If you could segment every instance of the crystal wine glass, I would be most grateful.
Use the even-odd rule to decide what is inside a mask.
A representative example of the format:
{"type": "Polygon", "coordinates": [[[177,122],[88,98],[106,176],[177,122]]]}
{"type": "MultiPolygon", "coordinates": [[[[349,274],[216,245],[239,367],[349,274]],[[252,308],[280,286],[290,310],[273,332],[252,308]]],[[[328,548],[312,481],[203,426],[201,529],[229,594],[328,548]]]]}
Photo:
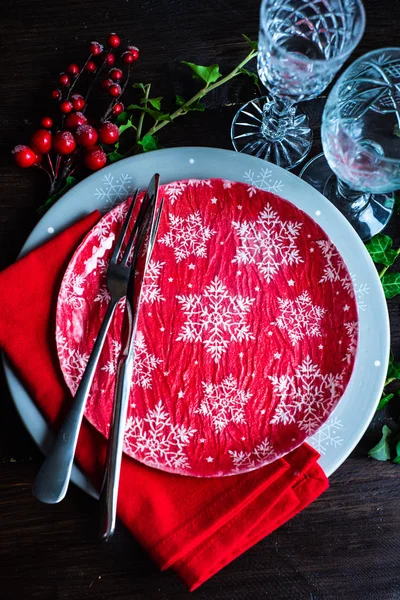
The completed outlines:
{"type": "Polygon", "coordinates": [[[258,74],[263,84],[269,88],[270,94],[250,101],[239,110],[232,123],[231,136],[235,150],[266,159],[284,168],[291,169],[301,162],[309,152],[312,142],[312,133],[307,117],[294,104],[300,101],[313,99],[325,89],[359,42],[363,34],[365,26],[365,13],[361,0],[263,0],[261,5],[258,56],[258,74]]]}
{"type": "Polygon", "coordinates": [[[392,215],[394,203],[393,191],[400,188],[400,48],[386,48],[370,52],[354,62],[340,78],[330,93],[324,110],[321,131],[324,154],[320,155],[310,161],[299,175],[320,191],[337,206],[348,219],[364,241],[383,230],[392,215]]]}

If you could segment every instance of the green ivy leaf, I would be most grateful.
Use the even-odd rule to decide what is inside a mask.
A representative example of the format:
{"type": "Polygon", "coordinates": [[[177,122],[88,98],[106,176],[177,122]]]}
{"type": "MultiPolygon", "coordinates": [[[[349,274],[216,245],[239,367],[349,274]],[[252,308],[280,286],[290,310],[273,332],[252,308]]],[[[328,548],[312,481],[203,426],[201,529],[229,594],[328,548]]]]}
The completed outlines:
{"type": "Polygon", "coordinates": [[[381,280],[386,299],[392,298],[400,293],[400,272],[396,272],[392,273],[385,273],[381,280]]]}
{"type": "Polygon", "coordinates": [[[376,263],[381,264],[387,266],[391,266],[395,261],[397,256],[397,252],[392,249],[392,245],[393,241],[388,235],[380,234],[373,237],[366,245],[366,247],[372,259],[376,263]]]}
{"type": "Polygon", "coordinates": [[[192,63],[186,61],[182,61],[182,63],[188,66],[194,73],[193,78],[203,80],[207,86],[215,82],[222,77],[222,75],[219,70],[219,65],[215,64],[208,66],[203,66],[192,63]]]}
{"type": "Polygon", "coordinates": [[[130,115],[125,111],[124,111],[118,115],[116,121],[116,123],[118,126],[126,124],[130,119],[130,115]]]}
{"type": "Polygon", "coordinates": [[[148,114],[156,121],[167,121],[171,120],[171,117],[169,113],[166,113],[138,105],[131,104],[133,105],[128,106],[129,111],[130,110],[139,110],[148,114]]]}
{"type": "Polygon", "coordinates": [[[114,151],[108,154],[108,159],[110,163],[113,163],[117,162],[122,159],[126,157],[125,156],[116,151],[114,151]]]}
{"type": "Polygon", "coordinates": [[[136,131],[136,127],[133,124],[131,120],[128,121],[128,122],[119,126],[119,132],[121,136],[123,132],[129,129],[135,129],[136,131]]]}
{"type": "Polygon", "coordinates": [[[140,89],[144,94],[146,91],[145,84],[137,82],[132,85],[132,88],[136,89],[140,89]]]}
{"type": "Polygon", "coordinates": [[[244,34],[242,34],[242,35],[248,44],[250,45],[251,49],[257,51],[258,49],[258,42],[256,41],[251,40],[249,37],[244,34]]]}
{"type": "Polygon", "coordinates": [[[400,464],[400,440],[399,440],[396,445],[396,456],[393,460],[393,463],[398,464],[400,464]]]}
{"type": "Polygon", "coordinates": [[[382,396],[378,405],[377,410],[382,410],[390,401],[394,397],[394,393],[392,393],[383,395],[382,396]]]}
{"type": "Polygon", "coordinates": [[[144,152],[147,152],[155,150],[159,148],[158,140],[156,136],[147,134],[137,143],[142,147],[144,152]]]}
{"type": "MultiPolygon", "coordinates": [[[[185,109],[185,113],[192,111],[199,111],[203,112],[205,111],[205,107],[199,99],[197,101],[193,103],[185,109]]],[[[183,96],[177,95],[176,98],[176,102],[177,106],[183,106],[186,102],[185,98],[183,96]]]]}
{"type": "Polygon", "coordinates": [[[141,104],[146,104],[148,101],[152,107],[159,111],[161,108],[161,103],[162,97],[158,97],[156,98],[142,98],[140,101],[141,104]]]}
{"type": "Polygon", "coordinates": [[[389,361],[389,362],[385,386],[394,381],[397,379],[400,379],[400,363],[399,361],[395,362],[393,355],[391,355],[389,361]]]}
{"type": "Polygon", "coordinates": [[[257,74],[248,70],[244,68],[241,68],[238,72],[246,75],[252,79],[254,84],[257,85],[258,85],[259,81],[258,76],[257,74]]]}
{"type": "Polygon", "coordinates": [[[377,445],[372,448],[368,453],[370,457],[376,460],[382,461],[386,461],[390,459],[390,451],[388,439],[392,432],[388,426],[384,425],[382,428],[382,436],[380,440],[377,445]]]}
{"type": "Polygon", "coordinates": [[[72,176],[68,176],[65,181],[64,185],[59,191],[48,198],[46,202],[37,209],[37,211],[40,215],[44,214],[49,207],[53,204],[65,193],[70,189],[77,183],[77,179],[72,176]]]}

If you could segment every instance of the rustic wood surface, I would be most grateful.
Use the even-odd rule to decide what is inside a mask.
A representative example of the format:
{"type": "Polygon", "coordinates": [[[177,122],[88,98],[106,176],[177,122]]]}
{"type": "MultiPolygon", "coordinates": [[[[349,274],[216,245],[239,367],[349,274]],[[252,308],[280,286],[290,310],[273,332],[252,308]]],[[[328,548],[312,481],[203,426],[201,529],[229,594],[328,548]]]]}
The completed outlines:
{"type": "MultiPolygon", "coordinates": [[[[367,449],[376,442],[383,421],[395,426],[399,416],[395,406],[374,420],[356,451],[331,478],[331,488],[312,506],[236,560],[191,595],[173,573],[160,573],[135,540],[119,525],[115,538],[107,545],[97,542],[96,503],[73,486],[64,502],[51,508],[40,504],[31,496],[31,485],[42,458],[17,416],[2,375],[0,389],[0,597],[9,600],[104,599],[227,599],[254,600],[269,598],[276,600],[400,600],[400,466],[374,462],[366,457],[367,449]]],[[[142,49],[137,80],[154,83],[155,93],[172,99],[176,93],[187,93],[195,84],[179,61],[188,60],[202,64],[218,62],[225,73],[248,51],[240,33],[257,36],[259,0],[140,0],[62,0],[3,0],[1,13],[2,95],[0,106],[1,140],[0,269],[12,263],[37,219],[35,209],[45,196],[45,183],[40,174],[16,169],[10,160],[9,148],[28,139],[40,116],[46,114],[49,106],[48,93],[62,65],[85,58],[87,41],[103,38],[113,30],[142,49]]],[[[230,148],[229,126],[238,104],[255,94],[250,83],[242,81],[207,98],[208,111],[189,115],[175,125],[167,127],[160,139],[164,146],[201,145],[230,148]]],[[[392,0],[366,0],[367,30],[352,59],[370,50],[398,43],[399,3],[392,0]]],[[[314,154],[320,150],[319,129],[323,98],[305,105],[315,126],[314,154]]],[[[400,354],[400,318],[397,301],[390,301],[393,351],[400,354]]],[[[400,235],[395,232],[400,217],[394,218],[389,230],[399,245],[400,235]]]]}

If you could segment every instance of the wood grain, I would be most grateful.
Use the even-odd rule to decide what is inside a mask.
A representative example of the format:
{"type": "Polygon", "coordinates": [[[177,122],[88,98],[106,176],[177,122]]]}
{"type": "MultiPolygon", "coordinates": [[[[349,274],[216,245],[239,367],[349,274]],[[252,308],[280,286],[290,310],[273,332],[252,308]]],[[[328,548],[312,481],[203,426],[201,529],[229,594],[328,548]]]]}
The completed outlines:
{"type": "MultiPolygon", "coordinates": [[[[365,452],[378,439],[383,420],[395,428],[400,416],[396,406],[376,417],[355,452],[331,479],[331,487],[314,505],[232,563],[191,596],[173,573],[161,573],[121,525],[109,545],[97,542],[97,503],[73,487],[64,503],[50,508],[35,501],[31,494],[31,484],[42,457],[19,420],[2,376],[0,382],[0,597],[9,600],[33,599],[166,600],[187,598],[237,600],[400,600],[400,467],[368,460],[365,452]]],[[[2,187],[0,202],[0,269],[12,263],[37,219],[36,208],[45,195],[46,183],[36,172],[17,170],[8,157],[11,146],[28,140],[39,119],[51,109],[48,94],[57,75],[70,61],[83,62],[87,42],[93,39],[103,40],[109,31],[114,31],[141,48],[141,60],[137,65],[137,81],[154,82],[154,93],[172,100],[177,93],[188,95],[196,85],[179,61],[188,60],[202,64],[219,63],[224,72],[237,63],[247,50],[240,33],[257,37],[259,0],[185,0],[113,0],[52,0],[3,0],[0,38],[2,57],[2,100],[0,104],[0,172],[2,187]]],[[[255,93],[246,80],[208,96],[206,113],[193,113],[163,131],[161,141],[164,146],[199,145],[230,148],[230,123],[238,105],[255,93]]],[[[399,4],[391,0],[366,0],[367,30],[351,60],[371,49],[398,44],[399,4]]],[[[312,118],[315,134],[313,153],[320,151],[319,130],[323,98],[303,105],[312,118]]],[[[400,318],[397,300],[389,302],[394,353],[400,355],[400,318]]],[[[400,245],[396,216],[388,231],[400,245]]]]}

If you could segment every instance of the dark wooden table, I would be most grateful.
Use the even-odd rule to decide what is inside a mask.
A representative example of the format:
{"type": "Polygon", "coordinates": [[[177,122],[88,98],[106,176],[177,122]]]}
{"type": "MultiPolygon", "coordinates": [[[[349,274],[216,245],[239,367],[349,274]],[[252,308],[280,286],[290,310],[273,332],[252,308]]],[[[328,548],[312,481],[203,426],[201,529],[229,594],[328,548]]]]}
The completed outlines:
{"type": "MultiPolygon", "coordinates": [[[[113,541],[106,545],[97,542],[95,502],[73,486],[64,502],[51,508],[40,504],[31,496],[31,485],[42,458],[16,414],[4,379],[1,375],[0,444],[0,598],[17,600],[96,599],[136,600],[184,598],[212,599],[335,600],[400,600],[400,466],[375,462],[366,457],[366,450],[377,441],[383,420],[394,426],[399,416],[396,406],[374,420],[358,448],[331,478],[331,488],[312,506],[236,560],[190,596],[183,585],[173,573],[160,573],[135,540],[120,525],[113,541]]],[[[2,96],[0,106],[1,140],[0,269],[12,263],[37,219],[35,208],[44,198],[45,186],[39,174],[15,169],[8,154],[11,147],[28,139],[38,120],[49,108],[48,93],[62,65],[84,59],[88,40],[102,39],[113,30],[142,49],[137,80],[153,82],[156,93],[170,99],[194,84],[179,62],[184,59],[201,64],[219,63],[224,72],[237,63],[247,50],[240,33],[257,36],[259,0],[179,0],[53,0],[3,0],[1,7],[2,96]]],[[[238,104],[254,94],[250,84],[244,83],[219,90],[207,100],[207,112],[194,113],[166,129],[160,140],[164,146],[201,145],[230,148],[229,127],[238,104]]],[[[366,0],[367,30],[353,58],[375,48],[397,45],[399,37],[400,4],[391,0],[366,0]]],[[[391,301],[392,349],[400,355],[400,318],[397,301],[391,301]]],[[[320,150],[319,127],[323,99],[306,104],[316,130],[313,154],[320,150]]],[[[396,217],[388,230],[400,244],[396,217]]]]}

